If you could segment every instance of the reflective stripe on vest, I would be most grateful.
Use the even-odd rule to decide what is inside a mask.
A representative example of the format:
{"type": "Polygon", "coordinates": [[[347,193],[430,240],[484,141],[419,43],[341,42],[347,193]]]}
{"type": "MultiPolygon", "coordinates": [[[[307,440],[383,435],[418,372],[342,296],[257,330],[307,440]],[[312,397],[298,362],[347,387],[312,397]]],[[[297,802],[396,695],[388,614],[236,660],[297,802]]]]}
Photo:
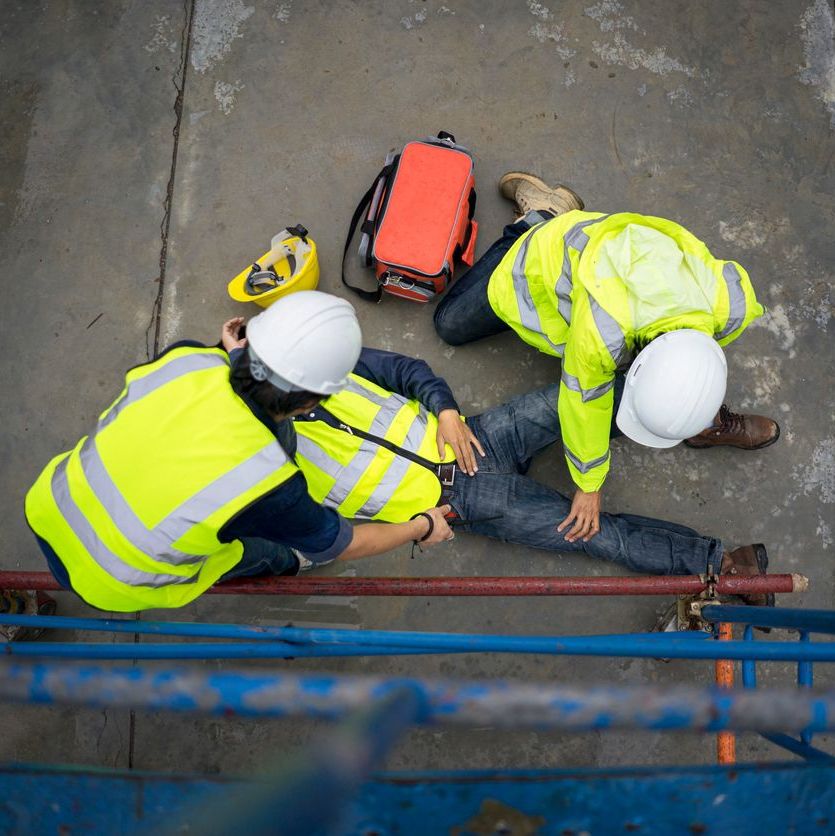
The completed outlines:
{"type": "Polygon", "coordinates": [[[614,385],[614,379],[589,389],[583,389],[577,377],[569,373],[563,368],[561,374],[561,381],[570,389],[581,394],[582,401],[585,402],[598,398],[610,390],[614,385]]]}
{"type": "Polygon", "coordinates": [[[741,326],[745,320],[747,307],[745,295],[742,285],[742,278],[736,266],[729,261],[723,267],[722,273],[727,285],[729,300],[729,314],[727,323],[716,339],[723,339],[741,326]]]}
{"type": "Polygon", "coordinates": [[[596,467],[606,462],[610,455],[608,450],[604,455],[590,461],[584,462],[577,457],[568,447],[564,445],[564,453],[578,471],[584,474],[596,467]]]}
{"type": "Polygon", "coordinates": [[[626,356],[627,348],[625,335],[620,325],[597,301],[587,290],[592,316],[601,338],[604,343],[616,366],[619,366],[626,356]]]}
{"type": "Polygon", "coordinates": [[[561,355],[564,349],[564,344],[557,345],[552,342],[545,333],[537,310],[531,295],[525,270],[528,247],[534,230],[523,242],[516,255],[512,269],[512,279],[521,322],[523,326],[529,330],[539,334],[561,355]]]}
{"type": "Polygon", "coordinates": [[[573,277],[568,248],[571,247],[581,254],[588,243],[589,239],[588,235],[583,231],[586,226],[597,223],[605,219],[609,215],[604,215],[600,217],[580,222],[569,229],[563,236],[563,261],[562,270],[555,286],[555,291],[558,301],[558,311],[568,325],[570,325],[572,305],[571,296],[573,289],[573,277]]]}
{"type": "MultiPolygon", "coordinates": [[[[369,441],[364,441],[346,466],[331,456],[316,443],[299,432],[297,440],[297,449],[299,454],[310,461],[334,481],[323,503],[338,509],[359,486],[364,475],[382,448],[369,441]]],[[[370,495],[353,516],[357,518],[372,518],[381,511],[403,481],[407,471],[412,461],[402,456],[394,455],[384,471],[379,477],[370,495]]],[[[367,432],[385,439],[407,401],[402,397],[394,394],[383,396],[366,388],[349,377],[348,390],[380,406],[367,432]]],[[[400,446],[417,454],[425,438],[428,427],[428,415],[421,405],[414,417],[400,446]]]]}
{"type": "MultiPolygon", "coordinates": [[[[147,528],[126,501],[109,475],[96,447],[95,438],[91,436],[82,446],[79,457],[83,472],[89,486],[115,525],[128,542],[156,560],[174,565],[184,565],[202,562],[206,556],[189,554],[175,549],[173,545],[193,527],[201,523],[216,511],[287,463],[288,457],[278,443],[271,444],[214,481],[182,504],[153,528],[147,528]]],[[[59,508],[64,511],[63,506],[58,502],[59,508]]]]}
{"type": "Polygon", "coordinates": [[[173,584],[184,584],[193,583],[197,576],[189,577],[145,572],[134,568],[112,552],[101,540],[73,499],[69,490],[66,475],[67,458],[55,468],[51,485],[54,498],[63,516],[75,535],[103,570],[120,582],[133,586],[161,587],[173,584]]]}

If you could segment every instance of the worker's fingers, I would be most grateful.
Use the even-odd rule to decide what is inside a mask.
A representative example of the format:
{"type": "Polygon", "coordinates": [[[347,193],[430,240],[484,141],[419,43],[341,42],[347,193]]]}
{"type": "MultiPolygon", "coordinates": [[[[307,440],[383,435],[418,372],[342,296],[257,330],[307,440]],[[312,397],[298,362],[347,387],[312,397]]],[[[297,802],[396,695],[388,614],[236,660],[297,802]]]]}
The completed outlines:
{"type": "Polygon", "coordinates": [[[588,528],[590,524],[590,520],[586,513],[587,512],[579,512],[572,528],[566,533],[565,537],[566,541],[572,543],[588,534],[588,528]]]}
{"type": "Polygon", "coordinates": [[[443,433],[439,428],[436,435],[438,454],[442,461],[444,457],[445,451],[446,440],[443,433]]]}
{"type": "Polygon", "coordinates": [[[482,457],[487,456],[480,442],[474,433],[468,427],[467,430],[471,444],[474,446],[482,457]]]}
{"type": "Polygon", "coordinates": [[[476,468],[475,457],[471,447],[468,443],[466,437],[456,439],[455,452],[456,450],[456,458],[463,470],[471,476],[475,474],[476,468]]]}
{"type": "Polygon", "coordinates": [[[557,530],[559,532],[561,532],[574,521],[575,521],[577,517],[576,512],[571,511],[567,517],[558,525],[557,530]]]}
{"type": "Polygon", "coordinates": [[[587,535],[583,538],[585,543],[587,542],[600,532],[599,515],[595,515],[591,521],[587,535]]]}

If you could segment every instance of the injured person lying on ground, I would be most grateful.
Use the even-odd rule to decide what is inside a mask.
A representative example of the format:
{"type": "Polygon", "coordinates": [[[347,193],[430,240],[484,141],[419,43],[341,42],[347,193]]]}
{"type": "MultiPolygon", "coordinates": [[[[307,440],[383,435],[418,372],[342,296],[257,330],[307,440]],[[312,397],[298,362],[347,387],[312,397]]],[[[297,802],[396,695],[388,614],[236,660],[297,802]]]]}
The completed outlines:
{"type": "MultiPolygon", "coordinates": [[[[322,401],[313,411],[293,418],[296,438],[295,459],[305,476],[312,497],[347,518],[401,522],[434,505],[450,505],[453,527],[508,542],[556,552],[579,551],[644,574],[766,574],[767,552],[760,543],[728,551],[719,539],[667,521],[625,514],[599,514],[599,530],[581,536],[568,497],[526,475],[534,457],[561,439],[558,413],[559,383],[515,398],[480,415],[463,419],[450,387],[424,361],[364,347],[347,387],[322,401]]],[[[615,411],[623,390],[623,375],[615,380],[615,411]]],[[[766,595],[750,595],[746,603],[766,604],[766,595]]],[[[247,361],[242,353],[232,359],[233,368],[247,361]]],[[[621,435],[613,420],[611,437],[621,435]]]]}

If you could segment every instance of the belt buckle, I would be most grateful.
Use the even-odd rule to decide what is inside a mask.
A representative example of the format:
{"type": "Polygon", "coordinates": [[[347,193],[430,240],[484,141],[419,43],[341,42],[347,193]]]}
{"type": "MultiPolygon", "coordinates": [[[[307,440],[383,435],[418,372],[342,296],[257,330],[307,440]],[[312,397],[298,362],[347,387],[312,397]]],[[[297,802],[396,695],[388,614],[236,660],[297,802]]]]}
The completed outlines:
{"type": "Polygon", "coordinates": [[[438,475],[442,486],[445,487],[452,487],[454,483],[456,471],[456,465],[454,462],[447,464],[440,464],[438,475]]]}

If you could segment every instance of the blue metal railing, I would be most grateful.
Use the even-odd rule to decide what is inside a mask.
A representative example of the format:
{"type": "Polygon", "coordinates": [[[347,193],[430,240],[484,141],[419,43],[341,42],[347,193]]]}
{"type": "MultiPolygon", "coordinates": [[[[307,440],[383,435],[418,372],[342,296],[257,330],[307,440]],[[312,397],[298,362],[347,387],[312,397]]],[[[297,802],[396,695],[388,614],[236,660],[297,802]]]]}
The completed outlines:
{"type": "Polygon", "coordinates": [[[127,633],[234,639],[242,641],[226,642],[149,643],[131,644],[57,642],[12,642],[3,646],[6,654],[15,656],[110,660],[233,659],[237,658],[260,659],[485,652],[649,658],[829,662],[835,661],[835,643],[785,642],[712,641],[711,635],[703,632],[622,634],[594,636],[504,636],[454,633],[308,628],[270,626],[262,627],[228,624],[203,624],[172,622],[144,622],[122,619],[72,618],[53,616],[0,615],[0,624],[12,624],[41,629],[64,628],[127,633]]]}

